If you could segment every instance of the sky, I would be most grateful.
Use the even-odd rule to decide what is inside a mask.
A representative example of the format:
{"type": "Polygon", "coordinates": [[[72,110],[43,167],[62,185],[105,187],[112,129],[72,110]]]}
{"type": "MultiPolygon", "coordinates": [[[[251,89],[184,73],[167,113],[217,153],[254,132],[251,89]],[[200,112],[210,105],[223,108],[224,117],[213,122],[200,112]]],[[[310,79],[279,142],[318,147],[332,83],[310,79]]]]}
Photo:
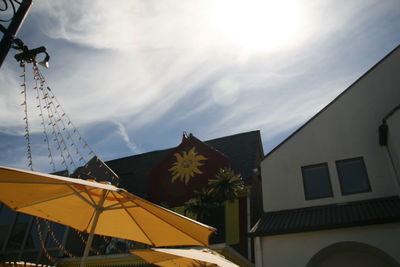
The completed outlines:
{"type": "MultiPolygon", "coordinates": [[[[180,142],[184,131],[194,135],[202,141],[260,129],[265,154],[281,142],[331,101],[400,43],[400,0],[334,0],[308,1],[282,0],[278,1],[260,0],[142,0],[111,1],[101,0],[34,0],[33,5],[17,36],[31,48],[45,46],[50,55],[50,68],[41,70],[47,82],[71,120],[97,155],[104,161],[177,146],[180,142]]],[[[27,169],[22,101],[23,97],[20,93],[21,69],[13,57],[16,51],[12,50],[0,70],[0,165],[27,169]]],[[[28,111],[31,128],[33,159],[37,170],[47,171],[49,166],[35,105],[31,104],[28,111]]]]}

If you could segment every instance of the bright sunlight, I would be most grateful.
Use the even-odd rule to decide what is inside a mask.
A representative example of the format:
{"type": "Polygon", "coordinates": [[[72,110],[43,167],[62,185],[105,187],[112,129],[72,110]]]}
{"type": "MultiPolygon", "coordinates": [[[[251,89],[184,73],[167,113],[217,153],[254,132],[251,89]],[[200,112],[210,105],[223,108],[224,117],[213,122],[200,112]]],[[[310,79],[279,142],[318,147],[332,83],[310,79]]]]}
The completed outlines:
{"type": "Polygon", "coordinates": [[[215,15],[216,25],[221,34],[240,49],[242,53],[247,54],[270,51],[279,48],[284,48],[293,43],[301,37],[301,33],[305,20],[305,16],[298,1],[294,0],[221,0],[215,2],[215,15]]]}

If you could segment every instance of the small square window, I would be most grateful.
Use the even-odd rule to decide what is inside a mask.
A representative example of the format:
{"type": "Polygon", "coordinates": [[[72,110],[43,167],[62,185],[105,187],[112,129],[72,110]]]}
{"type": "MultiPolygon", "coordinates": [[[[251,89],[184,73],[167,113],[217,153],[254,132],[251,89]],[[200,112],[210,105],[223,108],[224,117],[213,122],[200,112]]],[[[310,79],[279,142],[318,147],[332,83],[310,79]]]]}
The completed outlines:
{"type": "Polygon", "coordinates": [[[303,166],[302,169],[303,180],[305,195],[306,200],[316,199],[320,198],[331,197],[333,196],[330,179],[328,167],[328,163],[324,163],[320,164],[307,166],[303,166]]]}
{"type": "Polygon", "coordinates": [[[355,158],[343,160],[336,161],[336,165],[340,183],[341,189],[342,194],[345,195],[371,191],[371,189],[365,165],[362,157],[358,158],[355,158]]]}

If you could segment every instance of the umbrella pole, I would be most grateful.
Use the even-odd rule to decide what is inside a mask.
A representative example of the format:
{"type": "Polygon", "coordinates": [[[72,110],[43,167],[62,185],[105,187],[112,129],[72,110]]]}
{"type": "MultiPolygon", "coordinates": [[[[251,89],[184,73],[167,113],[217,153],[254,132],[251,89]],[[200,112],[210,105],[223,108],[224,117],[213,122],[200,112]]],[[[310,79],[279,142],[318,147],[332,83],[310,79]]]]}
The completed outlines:
{"type": "Polygon", "coordinates": [[[90,249],[93,241],[94,235],[94,231],[96,227],[99,217],[103,210],[103,205],[106,198],[106,190],[103,190],[103,194],[102,197],[99,202],[96,206],[95,214],[93,220],[93,221],[90,232],[88,238],[85,248],[84,253],[81,259],[80,267],[84,267],[85,265],[86,260],[89,254],[90,249]]]}

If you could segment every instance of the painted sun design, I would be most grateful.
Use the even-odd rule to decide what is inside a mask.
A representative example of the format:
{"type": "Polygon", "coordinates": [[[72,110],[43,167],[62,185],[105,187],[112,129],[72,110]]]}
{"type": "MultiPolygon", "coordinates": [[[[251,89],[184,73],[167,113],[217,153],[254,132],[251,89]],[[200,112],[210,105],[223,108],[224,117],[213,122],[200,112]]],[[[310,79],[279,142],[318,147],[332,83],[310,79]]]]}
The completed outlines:
{"type": "Polygon", "coordinates": [[[197,174],[201,174],[203,173],[198,167],[205,164],[199,161],[207,160],[207,158],[199,154],[195,151],[195,147],[191,147],[193,148],[188,151],[189,152],[183,151],[181,155],[180,153],[175,153],[174,155],[176,158],[176,162],[173,163],[171,168],[167,169],[172,173],[172,182],[179,178],[182,182],[183,181],[186,185],[192,177],[197,174]]]}

